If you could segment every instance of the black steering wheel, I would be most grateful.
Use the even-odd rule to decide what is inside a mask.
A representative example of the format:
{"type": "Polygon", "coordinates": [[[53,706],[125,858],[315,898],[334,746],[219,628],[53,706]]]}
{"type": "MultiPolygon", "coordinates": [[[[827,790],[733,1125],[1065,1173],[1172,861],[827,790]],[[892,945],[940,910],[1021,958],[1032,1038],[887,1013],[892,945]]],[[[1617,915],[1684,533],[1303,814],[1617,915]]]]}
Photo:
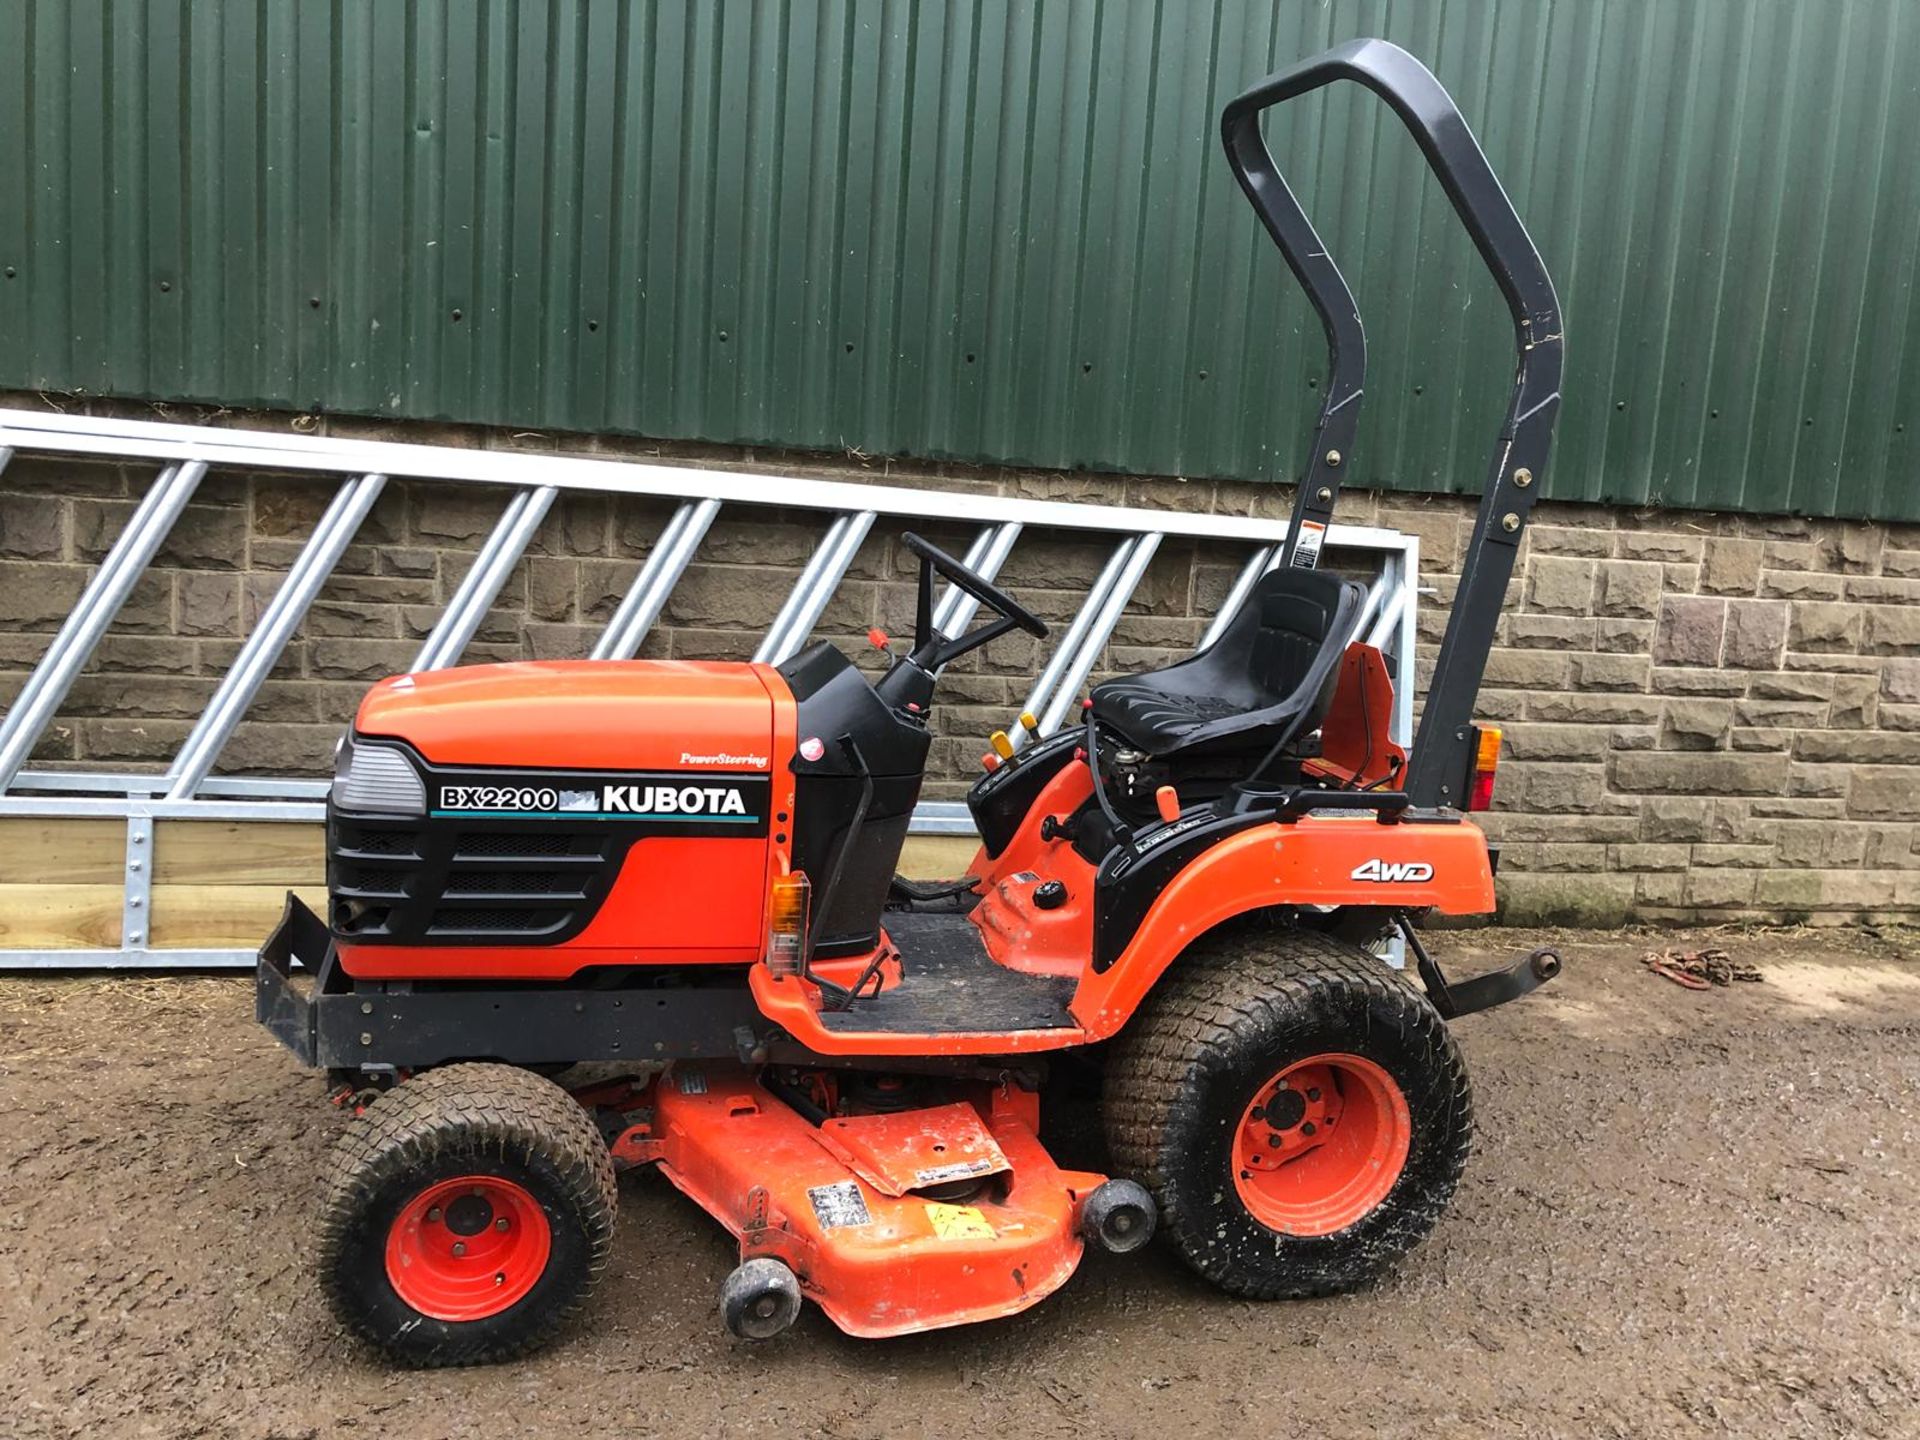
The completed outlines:
{"type": "Polygon", "coordinates": [[[901,537],[905,546],[962,591],[1037,638],[1045,638],[1049,632],[1046,623],[985,578],[916,534],[908,532],[901,537]]]}

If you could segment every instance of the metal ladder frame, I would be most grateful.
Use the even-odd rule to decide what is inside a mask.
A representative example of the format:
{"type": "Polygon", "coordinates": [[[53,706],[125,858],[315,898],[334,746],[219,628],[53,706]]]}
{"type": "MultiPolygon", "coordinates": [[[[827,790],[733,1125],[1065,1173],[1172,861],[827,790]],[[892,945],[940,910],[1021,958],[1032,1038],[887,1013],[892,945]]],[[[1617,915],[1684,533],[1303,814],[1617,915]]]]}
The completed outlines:
{"type": "MultiPolygon", "coordinates": [[[[678,502],[594,647],[593,659],[634,656],[723,505],[823,512],[826,530],[756,651],[755,659],[776,664],[799,652],[878,519],[951,520],[959,507],[950,492],[689,466],[356,440],[0,409],[0,470],[19,452],[153,463],[158,475],[0,722],[0,817],[123,819],[126,825],[121,944],[109,949],[0,949],[0,969],[208,969],[252,966],[248,949],[156,949],[149,945],[155,820],[315,823],[324,818],[324,779],[214,776],[219,755],[390,478],[497,487],[505,493],[502,513],[416,656],[416,671],[455,666],[557,497],[566,490],[656,497],[678,502]],[[162,773],[24,767],[31,752],[208,470],[298,472],[335,486],[332,499],[177,754],[162,773]]],[[[1200,646],[1210,645],[1260,575],[1278,564],[1290,529],[1285,521],[981,495],[965,497],[965,517],[981,527],[965,556],[967,564],[991,580],[1027,530],[1105,535],[1114,549],[1082,606],[1054,645],[1023,706],[1049,735],[1064,721],[1164,538],[1253,547],[1200,646]]],[[[1419,539],[1390,529],[1335,524],[1325,547],[1376,568],[1358,633],[1390,655],[1395,677],[1394,739],[1405,745],[1412,734],[1419,539]]],[[[965,835],[973,829],[963,803],[927,801],[915,811],[914,833],[965,835]]],[[[949,635],[966,628],[978,603],[949,586],[939,602],[935,621],[949,635]]]]}

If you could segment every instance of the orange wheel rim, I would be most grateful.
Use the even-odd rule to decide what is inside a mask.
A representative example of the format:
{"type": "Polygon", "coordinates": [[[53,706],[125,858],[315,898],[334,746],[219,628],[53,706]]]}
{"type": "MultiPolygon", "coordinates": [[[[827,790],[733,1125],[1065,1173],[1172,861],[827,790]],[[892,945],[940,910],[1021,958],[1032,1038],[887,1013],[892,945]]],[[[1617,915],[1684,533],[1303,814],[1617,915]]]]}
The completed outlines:
{"type": "Polygon", "coordinates": [[[1413,1136],[1409,1108],[1397,1083],[1377,1063],[1355,1055],[1327,1052],[1291,1064],[1261,1086],[1241,1116],[1234,1135],[1232,1160],[1236,1189],[1247,1210],[1263,1226],[1285,1234],[1310,1237],[1333,1234],[1361,1221],[1384,1201],[1404,1169],[1413,1136]]]}
{"type": "Polygon", "coordinates": [[[389,1229],[385,1251],[386,1275],[400,1299],[420,1313],[442,1321],[474,1321],[504,1312],[527,1296],[544,1272],[551,1252],[551,1228],[534,1195],[519,1184],[495,1176],[471,1175],[440,1182],[420,1192],[403,1207],[389,1229]]]}

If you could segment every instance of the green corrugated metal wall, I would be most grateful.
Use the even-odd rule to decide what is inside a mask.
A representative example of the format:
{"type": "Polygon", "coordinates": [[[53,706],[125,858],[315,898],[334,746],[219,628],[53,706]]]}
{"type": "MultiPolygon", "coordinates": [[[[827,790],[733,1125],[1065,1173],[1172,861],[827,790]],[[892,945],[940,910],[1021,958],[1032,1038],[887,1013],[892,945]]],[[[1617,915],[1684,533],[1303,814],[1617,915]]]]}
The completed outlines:
{"type": "MultiPolygon", "coordinates": [[[[1173,474],[1287,478],[1300,462],[1323,362],[1318,331],[1230,179],[1215,132],[1221,104],[1249,80],[1340,38],[1383,33],[1429,61],[1474,122],[1560,284],[1568,325],[1569,385],[1550,493],[1613,502],[1920,518],[1920,304],[1913,281],[1920,250],[1920,7],[1907,0],[1224,0],[1197,4],[1077,0],[413,0],[0,0],[0,385],[1173,474]]],[[[1350,87],[1272,123],[1274,147],[1355,282],[1374,352],[1354,481],[1421,491],[1477,485],[1511,364],[1500,302],[1401,131],[1350,87]]]]}

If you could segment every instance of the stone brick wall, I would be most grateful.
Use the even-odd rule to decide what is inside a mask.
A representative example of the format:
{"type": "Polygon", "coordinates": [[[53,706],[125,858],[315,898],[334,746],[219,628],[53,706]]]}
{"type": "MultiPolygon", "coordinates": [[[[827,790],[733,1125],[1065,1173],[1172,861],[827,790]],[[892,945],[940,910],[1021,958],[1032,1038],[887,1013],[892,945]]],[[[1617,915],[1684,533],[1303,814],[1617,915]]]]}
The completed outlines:
{"type": "MultiPolygon", "coordinates": [[[[1479,707],[1508,731],[1491,832],[1503,845],[1502,903],[1516,920],[1920,917],[1920,528],[1545,504],[1534,513],[1479,707]]],[[[38,761],[96,767],[154,766],[175,751],[326,502],[329,484],[308,477],[215,475],[208,478],[42,742],[38,761]]],[[[220,762],[226,772],[317,773],[367,683],[406,666],[497,516],[505,495],[487,488],[392,482],[220,762]]],[[[151,478],[147,468],[20,457],[0,477],[0,705],[18,689],[151,478]]],[[[573,494],[558,502],[466,656],[471,661],[583,655],[669,513],[664,503],[573,494]]],[[[651,656],[742,658],[749,655],[820,530],[816,518],[722,513],[641,653],[651,656]]],[[[965,494],[981,492],[1278,516],[1290,497],[1271,486],[1050,473],[571,440],[568,449],[922,485],[965,494]]],[[[1100,663],[1103,674],[1165,664],[1195,645],[1245,552],[1172,541],[1162,548],[1100,663]]],[[[943,683],[929,795],[957,796],[976,769],[985,735],[1018,708],[1041,656],[1036,643],[1015,635],[964,661],[943,683]]],[[[1341,518],[1418,532],[1423,548],[1422,659],[1431,663],[1472,515],[1469,500],[1351,493],[1341,518]]],[[[875,532],[814,634],[864,656],[868,626],[910,631],[915,564],[890,529],[875,532]]],[[[1001,580],[1049,620],[1070,619],[1109,546],[1056,536],[1022,539],[1001,580]]],[[[336,431],[445,443],[553,450],[553,438],[415,426],[379,431],[335,421],[336,431]]],[[[961,549],[974,529],[961,519],[921,528],[961,549]]],[[[247,417],[242,423],[283,427],[286,417],[247,417]]]]}

